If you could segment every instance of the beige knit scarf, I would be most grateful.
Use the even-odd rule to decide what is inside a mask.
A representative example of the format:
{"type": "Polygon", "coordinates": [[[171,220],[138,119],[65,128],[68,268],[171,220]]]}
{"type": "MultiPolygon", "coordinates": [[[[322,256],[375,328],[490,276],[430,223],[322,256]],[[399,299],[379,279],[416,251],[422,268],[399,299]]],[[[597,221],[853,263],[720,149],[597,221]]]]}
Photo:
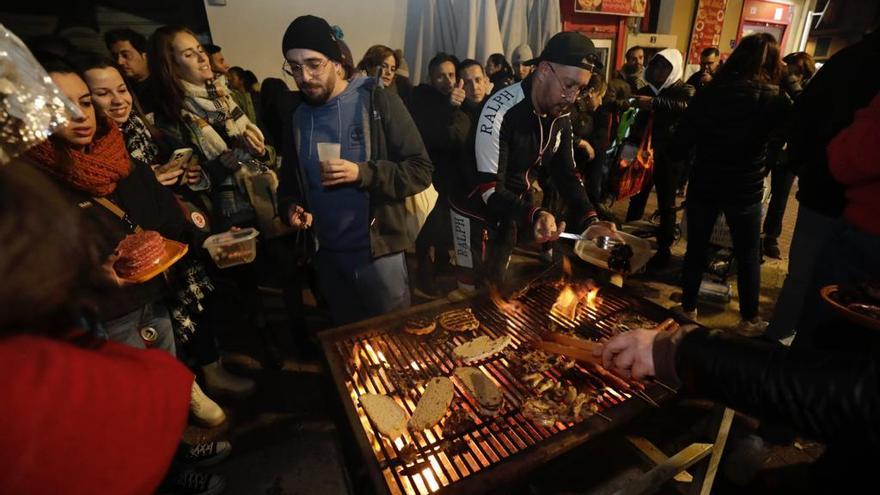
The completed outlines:
{"type": "Polygon", "coordinates": [[[229,90],[224,75],[219,77],[200,86],[181,80],[180,82],[185,95],[182,112],[182,117],[193,124],[198,145],[208,160],[212,160],[229,150],[230,146],[215,128],[224,129],[229,138],[242,142],[246,133],[258,136],[260,140],[264,140],[263,134],[256,125],[251,122],[234,101],[229,90]]]}

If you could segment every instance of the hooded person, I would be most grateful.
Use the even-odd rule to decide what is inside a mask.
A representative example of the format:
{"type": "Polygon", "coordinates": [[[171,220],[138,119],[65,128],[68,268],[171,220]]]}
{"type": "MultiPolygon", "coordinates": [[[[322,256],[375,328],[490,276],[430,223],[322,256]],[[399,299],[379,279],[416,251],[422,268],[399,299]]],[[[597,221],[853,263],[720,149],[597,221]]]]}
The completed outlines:
{"type": "Polygon", "coordinates": [[[313,228],[319,247],[315,257],[319,287],[327,300],[336,323],[346,323],[409,307],[410,293],[404,251],[412,245],[417,235],[408,220],[405,199],[426,189],[431,182],[432,166],[413,120],[398,95],[377,85],[375,78],[356,77],[349,81],[345,80],[340,47],[332,30],[325,20],[314,16],[300,16],[291,23],[283,36],[282,53],[286,60],[285,69],[292,75],[301,91],[303,102],[289,118],[285,118],[282,135],[294,138],[281,140],[284,163],[279,191],[280,210],[293,228],[300,229],[313,228]]]}
{"type": "Polygon", "coordinates": [[[644,71],[646,85],[635,93],[636,103],[640,110],[630,132],[631,139],[637,140],[637,146],[645,136],[650,125],[654,155],[654,167],[652,179],[646,182],[642,191],[631,199],[626,218],[627,222],[639,220],[644,216],[645,207],[652,188],[656,185],[658,206],[660,213],[660,229],[657,237],[658,250],[649,264],[649,268],[664,268],[671,258],[670,248],[674,239],[675,220],[675,197],[684,162],[671,158],[669,145],[677,125],[695,92],[694,87],[682,82],[683,70],[683,56],[677,49],[669,48],[659,52],[651,58],[644,71]]]}
{"type": "Polygon", "coordinates": [[[533,52],[529,45],[523,44],[516,47],[512,54],[511,59],[515,81],[520,81],[529,75],[533,71],[533,66],[524,63],[534,58],[533,52]]]}

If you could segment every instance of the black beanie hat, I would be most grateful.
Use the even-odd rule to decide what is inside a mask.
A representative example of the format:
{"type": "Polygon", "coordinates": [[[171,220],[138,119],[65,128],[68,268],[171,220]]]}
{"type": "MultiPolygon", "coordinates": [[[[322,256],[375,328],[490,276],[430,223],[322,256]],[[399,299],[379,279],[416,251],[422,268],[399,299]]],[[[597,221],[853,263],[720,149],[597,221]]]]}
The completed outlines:
{"type": "Polygon", "coordinates": [[[310,49],[323,54],[329,59],[340,62],[343,60],[342,54],[334,32],[325,19],[306,14],[297,18],[290,23],[284,35],[282,43],[282,55],[291,49],[310,49]]]}

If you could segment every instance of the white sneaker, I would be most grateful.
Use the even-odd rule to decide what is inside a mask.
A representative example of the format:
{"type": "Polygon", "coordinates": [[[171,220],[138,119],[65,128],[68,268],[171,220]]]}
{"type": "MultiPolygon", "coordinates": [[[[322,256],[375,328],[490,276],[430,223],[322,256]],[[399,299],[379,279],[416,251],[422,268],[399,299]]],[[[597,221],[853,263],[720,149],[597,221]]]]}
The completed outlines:
{"type": "Polygon", "coordinates": [[[200,423],[206,426],[213,427],[222,424],[226,419],[226,415],[220,406],[206,395],[194,380],[192,388],[191,395],[190,412],[195,419],[200,423]]]}
{"type": "Polygon", "coordinates": [[[252,394],[255,390],[255,382],[251,379],[235,375],[227,371],[218,360],[208,365],[202,367],[206,388],[212,395],[218,395],[231,396],[237,398],[243,398],[252,394]]]}
{"type": "Polygon", "coordinates": [[[746,337],[756,337],[762,335],[766,330],[768,326],[768,323],[759,317],[756,317],[751,320],[742,320],[734,329],[735,332],[740,335],[746,337]]]}

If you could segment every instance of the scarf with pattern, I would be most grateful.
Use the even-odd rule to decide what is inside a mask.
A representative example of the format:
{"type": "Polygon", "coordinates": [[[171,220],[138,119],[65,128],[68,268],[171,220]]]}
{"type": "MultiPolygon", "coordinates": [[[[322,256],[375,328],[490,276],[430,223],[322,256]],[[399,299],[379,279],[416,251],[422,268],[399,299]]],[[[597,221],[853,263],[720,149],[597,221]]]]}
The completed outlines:
{"type": "Polygon", "coordinates": [[[259,128],[251,122],[235,102],[223,76],[219,77],[200,86],[181,80],[179,81],[185,94],[182,111],[182,117],[193,125],[199,148],[208,160],[213,160],[230,149],[229,145],[216,129],[222,129],[230,139],[243,139],[246,132],[258,136],[261,141],[265,138],[259,128]]]}
{"type": "Polygon", "coordinates": [[[151,165],[155,164],[159,153],[159,149],[147,127],[140,117],[131,112],[128,119],[120,128],[125,140],[126,147],[132,157],[143,163],[151,165]]]}

